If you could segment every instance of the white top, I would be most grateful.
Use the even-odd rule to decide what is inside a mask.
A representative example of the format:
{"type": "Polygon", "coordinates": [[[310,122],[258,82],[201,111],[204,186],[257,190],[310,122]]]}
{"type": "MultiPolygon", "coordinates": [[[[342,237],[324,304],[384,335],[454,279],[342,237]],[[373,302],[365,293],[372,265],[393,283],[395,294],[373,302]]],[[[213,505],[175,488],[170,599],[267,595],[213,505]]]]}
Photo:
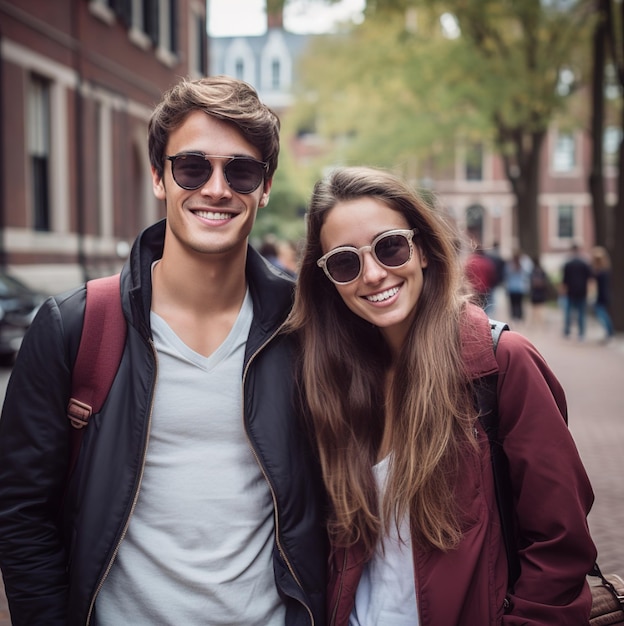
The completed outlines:
{"type": "Polygon", "coordinates": [[[185,345],[162,318],[152,312],[151,323],[158,356],[158,370],[151,429],[143,479],[136,507],[117,557],[96,601],[95,622],[97,626],[144,625],[155,626],[232,625],[283,626],[285,609],[277,593],[272,564],[274,524],[272,500],[268,486],[252,453],[244,431],[241,382],[245,346],[253,314],[253,305],[248,292],[236,322],[223,344],[209,357],[202,356],[185,345]]]}
{"type": "MultiPolygon", "coordinates": [[[[394,522],[390,526],[389,534],[383,537],[384,551],[379,545],[372,559],[366,566],[356,592],[355,605],[349,620],[349,626],[418,626],[419,621],[416,601],[415,582],[409,521],[406,517],[400,525],[400,540],[394,522]]],[[[379,493],[383,493],[388,475],[389,457],[387,457],[373,467],[379,493]]]]}

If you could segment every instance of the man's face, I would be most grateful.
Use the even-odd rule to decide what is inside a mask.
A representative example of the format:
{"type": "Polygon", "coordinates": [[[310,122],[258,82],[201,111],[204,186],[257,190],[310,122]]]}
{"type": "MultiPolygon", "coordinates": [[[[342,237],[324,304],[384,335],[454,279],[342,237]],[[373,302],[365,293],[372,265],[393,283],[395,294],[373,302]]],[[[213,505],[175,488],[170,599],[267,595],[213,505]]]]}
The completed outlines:
{"type": "MultiPolygon", "coordinates": [[[[224,175],[227,159],[208,159],[213,168],[211,176],[198,189],[188,190],[176,184],[172,174],[172,162],[165,160],[162,178],[152,168],[153,186],[156,197],[166,202],[168,230],[173,237],[174,244],[193,254],[229,255],[245,250],[248,237],[254,223],[258,208],[267,205],[272,180],[263,181],[252,193],[239,193],[229,185],[224,175]]],[[[166,156],[172,156],[187,153],[199,153],[226,157],[243,156],[261,160],[261,153],[245,139],[234,125],[212,117],[200,111],[191,112],[181,126],[171,133],[166,148],[166,156]]]]}

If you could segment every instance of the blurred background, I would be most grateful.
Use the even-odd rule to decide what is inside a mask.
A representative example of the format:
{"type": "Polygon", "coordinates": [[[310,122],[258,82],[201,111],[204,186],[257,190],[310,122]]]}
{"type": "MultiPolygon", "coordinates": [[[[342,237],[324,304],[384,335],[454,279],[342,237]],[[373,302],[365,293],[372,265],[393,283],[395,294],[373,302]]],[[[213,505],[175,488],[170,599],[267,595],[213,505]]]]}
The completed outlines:
{"type": "MultiPolygon", "coordinates": [[[[496,244],[505,259],[515,251],[540,261],[555,282],[572,243],[587,253],[597,244],[610,251],[615,285],[624,285],[624,186],[622,148],[622,85],[624,81],[623,4],[615,0],[237,0],[0,0],[0,267],[39,291],[53,293],[119,268],[139,230],[165,214],[152,193],[146,142],[147,119],[163,91],[183,76],[229,73],[250,82],[282,119],[282,150],[269,210],[261,211],[253,236],[257,245],[267,236],[296,245],[304,233],[304,209],[314,181],[335,164],[362,163],[392,168],[410,181],[455,224],[464,254],[476,243],[488,250],[496,244]]],[[[624,290],[614,288],[612,314],[617,329],[624,330],[624,290]]]]}
{"type": "MultiPolygon", "coordinates": [[[[297,250],[305,231],[304,214],[313,183],[334,165],[365,164],[390,168],[405,178],[457,228],[458,253],[467,259],[475,246],[507,260],[516,254],[542,266],[555,289],[573,243],[587,259],[596,245],[607,251],[611,261],[611,315],[616,331],[624,331],[624,2],[618,0],[57,0],[0,0],[0,274],[8,277],[0,281],[0,357],[10,361],[43,295],[66,290],[89,278],[118,271],[139,231],[165,214],[153,195],[146,141],[148,118],[163,91],[182,78],[224,73],[250,82],[282,120],[282,148],[269,206],[261,211],[251,238],[255,246],[287,250],[289,267],[296,273],[297,250]]],[[[605,353],[593,318],[585,348],[553,342],[562,332],[556,291],[548,297],[546,315],[539,326],[520,325],[561,369],[556,369],[586,422],[578,436],[594,437],[600,423],[608,435],[584,451],[584,460],[594,459],[596,481],[605,458],[621,463],[621,451],[624,354],[621,341],[605,353]]],[[[621,480],[604,487],[605,499],[596,528],[609,516],[610,534],[601,546],[610,565],[624,567],[620,545],[624,495],[621,480]]],[[[508,320],[501,284],[494,313],[508,320]]]]}

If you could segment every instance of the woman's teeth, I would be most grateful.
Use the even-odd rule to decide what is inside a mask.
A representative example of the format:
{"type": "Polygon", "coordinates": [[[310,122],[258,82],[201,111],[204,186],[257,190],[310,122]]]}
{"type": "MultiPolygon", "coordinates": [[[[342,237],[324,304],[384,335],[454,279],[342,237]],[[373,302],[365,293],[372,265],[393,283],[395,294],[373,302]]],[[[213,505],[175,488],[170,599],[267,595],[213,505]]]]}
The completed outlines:
{"type": "Polygon", "coordinates": [[[366,296],[366,299],[372,302],[380,302],[388,299],[395,295],[399,290],[398,286],[384,291],[380,293],[369,296],[366,296]]]}

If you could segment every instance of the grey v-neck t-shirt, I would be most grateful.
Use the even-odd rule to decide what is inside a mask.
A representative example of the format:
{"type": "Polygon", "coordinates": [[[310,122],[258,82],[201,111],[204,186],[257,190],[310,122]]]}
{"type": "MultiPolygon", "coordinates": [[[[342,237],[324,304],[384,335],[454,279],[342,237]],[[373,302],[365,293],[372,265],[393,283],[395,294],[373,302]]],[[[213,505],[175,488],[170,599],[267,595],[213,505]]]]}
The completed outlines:
{"type": "Polygon", "coordinates": [[[144,475],[136,507],[117,557],[96,601],[96,626],[208,624],[216,626],[241,624],[263,626],[283,624],[285,611],[275,586],[272,563],[274,523],[270,490],[254,457],[244,431],[242,399],[242,373],[244,353],[253,313],[251,297],[248,291],[241,310],[226,340],[212,355],[206,358],[187,347],[161,317],[152,312],[151,322],[158,359],[158,374],[144,475]]]}

